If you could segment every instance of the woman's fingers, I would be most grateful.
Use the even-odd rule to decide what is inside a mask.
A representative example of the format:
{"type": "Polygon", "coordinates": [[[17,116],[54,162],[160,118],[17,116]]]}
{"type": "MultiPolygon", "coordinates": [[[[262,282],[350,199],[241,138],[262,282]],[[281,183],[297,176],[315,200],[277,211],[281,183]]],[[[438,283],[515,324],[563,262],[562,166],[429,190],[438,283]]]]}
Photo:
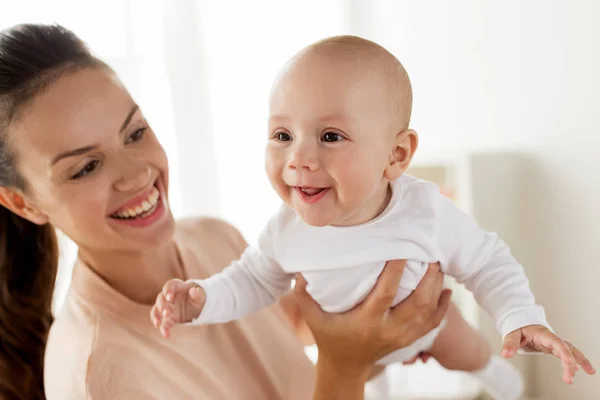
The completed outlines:
{"type": "Polygon", "coordinates": [[[437,264],[430,264],[425,275],[412,294],[409,296],[417,307],[423,307],[430,308],[431,312],[437,308],[439,297],[441,294],[443,287],[443,274],[441,273],[437,264]]]}
{"type": "Polygon", "coordinates": [[[428,269],[425,275],[414,291],[401,303],[395,307],[391,312],[396,322],[400,324],[404,321],[410,320],[416,318],[423,322],[427,320],[438,308],[443,288],[443,276],[436,264],[431,264],[428,269]]]}
{"type": "Polygon", "coordinates": [[[438,305],[434,312],[430,316],[428,320],[429,324],[430,330],[435,328],[439,326],[444,318],[448,310],[450,303],[452,292],[450,289],[444,289],[440,295],[438,305]]]}
{"type": "Polygon", "coordinates": [[[406,264],[406,260],[395,260],[387,262],[376,283],[372,291],[365,300],[362,307],[368,310],[369,313],[373,312],[382,315],[390,308],[398,290],[400,280],[406,264]]]}
{"type": "Polygon", "coordinates": [[[293,290],[296,300],[297,304],[300,309],[303,316],[306,321],[317,321],[320,317],[322,320],[324,313],[320,306],[309,294],[306,289],[307,283],[301,274],[297,274],[295,278],[295,285],[293,290]]]}
{"type": "MultiPolygon", "coordinates": [[[[450,304],[451,291],[447,289],[442,291],[438,298],[426,296],[421,297],[414,296],[416,291],[411,294],[407,299],[399,304],[390,311],[389,328],[395,330],[402,347],[410,344],[433,329],[439,326],[447,312],[450,304]]],[[[438,279],[435,272],[428,274],[419,285],[423,284],[431,290],[438,290],[437,286],[442,287],[444,281],[438,279]]]]}
{"type": "Polygon", "coordinates": [[[436,277],[436,281],[432,289],[431,298],[432,304],[438,303],[444,288],[444,281],[445,277],[440,267],[439,263],[433,263],[428,265],[428,273],[430,270],[433,275],[434,273],[436,277]]]}

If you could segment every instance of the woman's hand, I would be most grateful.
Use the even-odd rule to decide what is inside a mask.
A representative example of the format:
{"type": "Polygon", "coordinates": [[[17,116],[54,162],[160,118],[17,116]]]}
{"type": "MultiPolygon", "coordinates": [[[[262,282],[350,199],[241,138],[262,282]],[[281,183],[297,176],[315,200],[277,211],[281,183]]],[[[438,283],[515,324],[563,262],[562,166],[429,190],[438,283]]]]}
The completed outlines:
{"type": "Polygon", "coordinates": [[[406,261],[389,261],[380,276],[374,289],[360,305],[345,313],[335,314],[324,312],[306,291],[306,282],[301,275],[297,276],[294,292],[304,318],[311,329],[319,349],[319,356],[317,364],[317,385],[314,399],[363,399],[364,385],[373,364],[378,360],[393,351],[407,346],[440,324],[448,308],[451,292],[443,289],[443,276],[437,264],[431,264],[425,276],[411,295],[396,307],[391,308],[406,261]]]}
{"type": "Polygon", "coordinates": [[[315,341],[309,326],[304,319],[301,311],[297,303],[295,296],[292,292],[280,297],[279,302],[280,307],[283,311],[284,317],[288,320],[301,343],[305,346],[310,346],[315,344],[315,341]]]}

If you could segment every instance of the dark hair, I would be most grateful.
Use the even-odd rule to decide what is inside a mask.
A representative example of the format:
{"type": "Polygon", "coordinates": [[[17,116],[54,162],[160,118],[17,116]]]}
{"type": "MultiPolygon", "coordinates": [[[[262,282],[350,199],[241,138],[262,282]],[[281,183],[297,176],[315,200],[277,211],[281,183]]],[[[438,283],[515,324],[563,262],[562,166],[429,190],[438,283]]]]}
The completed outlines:
{"type": "MultiPolygon", "coordinates": [[[[49,328],[53,320],[51,305],[58,265],[58,249],[54,228],[50,225],[37,225],[0,206],[0,399],[44,399],[43,369],[44,355],[49,328]]],[[[23,24],[0,32],[0,187],[15,189],[27,194],[27,183],[16,168],[17,153],[11,149],[8,131],[13,121],[17,119],[32,99],[63,75],[85,68],[104,66],[102,62],[92,56],[85,44],[72,32],[58,25],[43,25],[23,24]]]]}

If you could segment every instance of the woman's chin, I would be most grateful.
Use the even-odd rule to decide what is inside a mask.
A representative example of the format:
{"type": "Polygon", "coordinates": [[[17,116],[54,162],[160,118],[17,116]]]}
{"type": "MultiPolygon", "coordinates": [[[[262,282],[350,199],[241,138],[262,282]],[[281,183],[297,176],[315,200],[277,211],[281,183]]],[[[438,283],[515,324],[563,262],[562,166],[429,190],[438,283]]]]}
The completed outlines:
{"type": "Polygon", "coordinates": [[[161,246],[168,242],[172,241],[175,231],[175,222],[172,216],[169,216],[169,218],[162,222],[160,226],[153,229],[138,233],[134,235],[130,236],[128,240],[123,238],[129,242],[135,242],[136,247],[146,250],[150,250],[161,246]]]}
{"type": "Polygon", "coordinates": [[[111,220],[111,224],[122,240],[122,245],[127,243],[136,248],[150,249],[164,244],[172,239],[175,231],[176,224],[173,216],[168,207],[165,207],[159,217],[152,221],[135,221],[111,220]]]}

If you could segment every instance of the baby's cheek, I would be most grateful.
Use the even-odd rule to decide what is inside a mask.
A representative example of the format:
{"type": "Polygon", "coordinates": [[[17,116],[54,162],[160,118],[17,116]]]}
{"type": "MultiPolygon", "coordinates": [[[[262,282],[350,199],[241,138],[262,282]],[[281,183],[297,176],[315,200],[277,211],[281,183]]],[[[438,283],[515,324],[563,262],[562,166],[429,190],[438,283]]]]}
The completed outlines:
{"type": "Polygon", "coordinates": [[[281,179],[281,173],[283,169],[283,158],[281,154],[278,154],[278,152],[268,148],[266,152],[265,163],[265,170],[268,177],[272,182],[277,179],[281,179]]]}
{"type": "Polygon", "coordinates": [[[364,196],[365,193],[368,192],[373,183],[369,176],[365,171],[358,168],[348,168],[340,177],[338,181],[339,184],[338,191],[344,201],[354,203],[364,196]]]}
{"type": "Polygon", "coordinates": [[[279,195],[283,188],[284,184],[282,176],[281,169],[272,163],[267,162],[265,165],[265,171],[267,175],[269,181],[273,189],[277,191],[279,195]]]}

